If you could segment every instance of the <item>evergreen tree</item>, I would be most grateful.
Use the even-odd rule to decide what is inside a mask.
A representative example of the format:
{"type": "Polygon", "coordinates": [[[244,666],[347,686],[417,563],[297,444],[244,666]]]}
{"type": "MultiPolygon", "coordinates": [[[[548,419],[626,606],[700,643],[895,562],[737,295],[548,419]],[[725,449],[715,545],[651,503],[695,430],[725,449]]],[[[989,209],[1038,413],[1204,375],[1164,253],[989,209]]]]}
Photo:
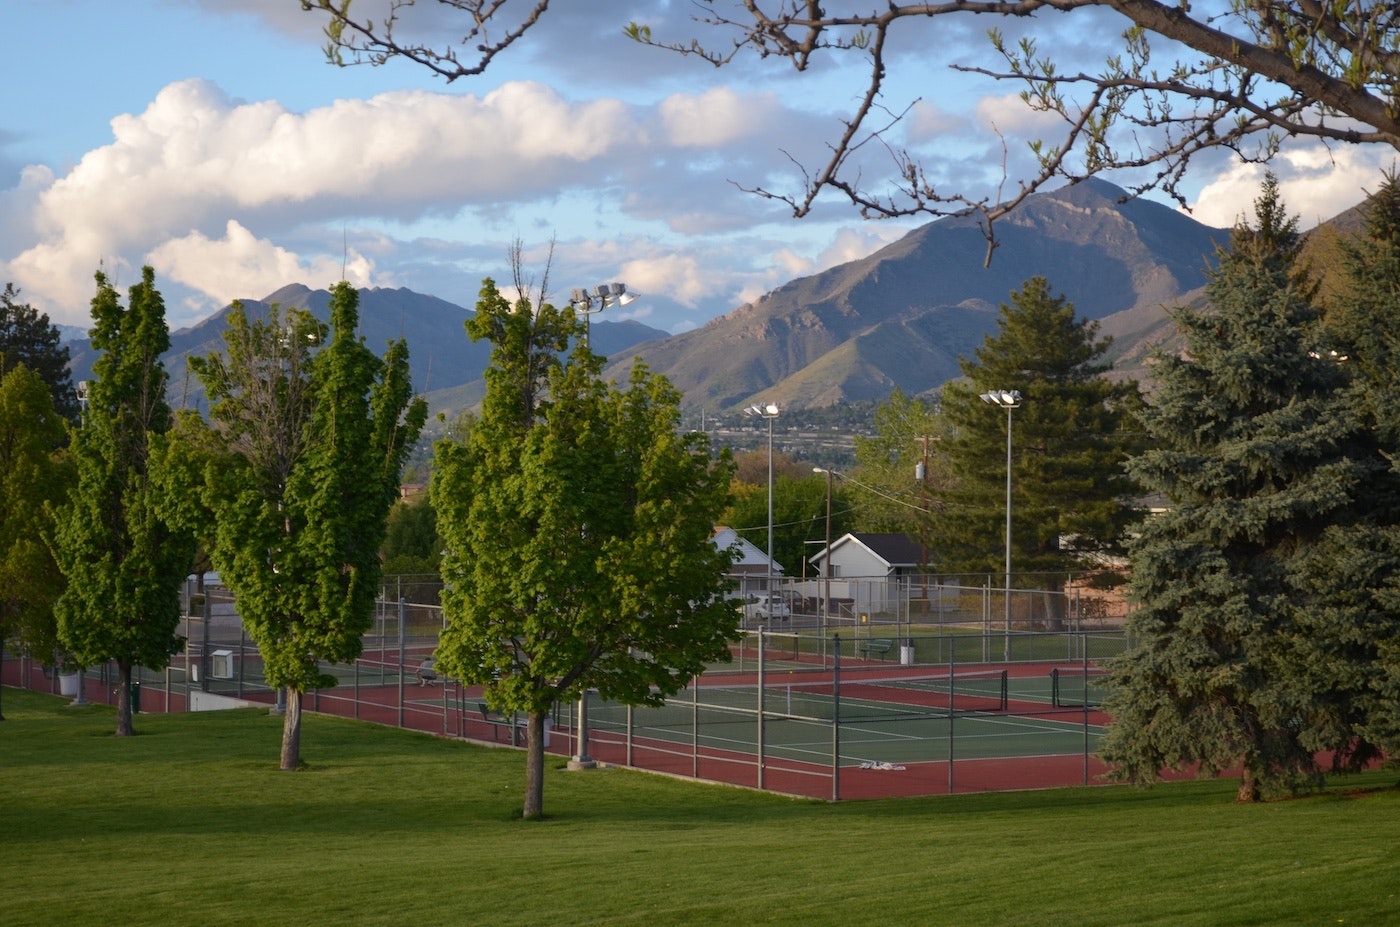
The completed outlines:
{"type": "Polygon", "coordinates": [[[21,363],[35,372],[47,383],[53,408],[61,415],[71,421],[77,422],[78,401],[68,369],[70,359],[69,350],[61,341],[61,333],[51,324],[48,315],[40,313],[28,304],[18,302],[19,292],[10,282],[0,294],[0,377],[21,363]]]}
{"type": "Polygon", "coordinates": [[[1366,433],[1378,442],[1373,452],[1391,461],[1387,474],[1369,479],[1364,487],[1365,525],[1338,525],[1324,535],[1328,557],[1318,557],[1300,578],[1314,602],[1304,616],[1314,628],[1308,637],[1312,686],[1328,693],[1328,712],[1319,716],[1317,742],[1337,751],[1338,767],[1355,769],[1381,751],[1394,756],[1400,749],[1400,502],[1396,469],[1400,466],[1400,281],[1400,175],[1391,172],[1367,202],[1365,226],[1359,234],[1340,240],[1342,282],[1327,302],[1318,355],[1337,362],[1350,377],[1349,405],[1362,417],[1366,433]]]}
{"type": "Polygon", "coordinates": [[[732,466],[727,456],[714,463],[704,434],[679,432],[680,394],[664,379],[637,365],[624,389],[601,379],[602,360],[578,340],[582,327],[571,314],[522,293],[512,305],[488,278],[466,330],[475,339],[487,338],[494,347],[480,419],[464,442],[439,441],[430,491],[445,545],[443,561],[445,627],[438,647],[438,668],[466,684],[482,684],[492,707],[529,716],[524,817],[537,819],[543,812],[543,721],[554,704],[595,688],[602,698],[632,704],[655,704],[678,691],[710,661],[726,658],[738,615],[722,598],[730,555],[714,546],[711,534],[727,502],[732,466]]]}
{"type": "Polygon", "coordinates": [[[94,366],[81,426],[74,432],[71,449],[78,477],[72,498],[59,509],[53,548],[67,585],[56,606],[59,640],[77,665],[87,667],[114,660],[119,671],[117,735],[132,734],[131,683],[136,665],[161,670],[182,644],[176,634],[180,616],[179,586],[190,565],[193,544],[187,535],[171,528],[159,512],[160,500],[149,467],[153,444],[171,427],[172,415],[164,397],[168,377],[159,357],[170,347],[164,307],[151,267],[145,267],[140,284],[130,287],[126,309],[102,272],[97,273],[97,293],[92,302],[92,346],[101,353],[94,366]]]}
{"type": "Polygon", "coordinates": [[[344,663],[360,655],[362,634],[371,626],[381,575],[379,556],[388,512],[399,494],[399,479],[406,457],[426,418],[426,403],[412,397],[406,344],[395,341],[381,360],[358,338],[357,292],[345,281],[332,288],[330,329],[302,311],[272,312],[262,321],[250,321],[239,306],[230,314],[225,353],[191,361],[205,387],[220,452],[211,472],[209,501],[215,527],[212,561],[236,597],[240,618],[259,649],[269,685],[287,690],[280,767],[292,771],[301,765],[301,693],[337,684],[335,678],[323,672],[321,662],[344,663]]]}
{"type": "MultiPolygon", "coordinates": [[[[950,572],[1001,572],[1004,568],[1006,451],[1008,419],[1003,410],[978,398],[989,390],[1018,390],[1023,400],[1012,416],[1012,565],[1014,586],[1060,591],[1069,572],[1099,568],[1105,555],[1120,551],[1126,525],[1132,521],[1134,487],[1121,468],[1136,439],[1130,432],[1131,412],[1139,402],[1136,384],[1110,382],[1103,357],[1111,342],[1097,337],[1097,322],[1076,318],[1074,307],[1061,296],[1052,296],[1046,279],[1034,277],[1002,307],[996,336],[988,336],[972,360],[962,360],[964,379],[945,386],[941,406],[952,434],[945,447],[953,478],[946,510],[939,516],[940,552],[950,572]]],[[[1063,615],[1052,611],[1052,623],[1063,615]]]]}
{"type": "Polygon", "coordinates": [[[0,497],[6,501],[0,509],[0,650],[8,643],[17,643],[46,661],[51,660],[57,646],[53,607],[63,588],[63,579],[45,539],[53,533],[53,508],[64,501],[71,485],[72,469],[59,447],[66,439],[65,421],[53,408],[48,386],[38,374],[22,364],[7,371],[0,380],[0,497]]]}
{"type": "MultiPolygon", "coordinates": [[[[1349,669],[1331,664],[1324,636],[1342,629],[1332,616],[1318,616],[1319,601],[1306,579],[1340,567],[1336,541],[1354,529],[1365,487],[1386,474],[1353,403],[1347,402],[1343,366],[1318,355],[1319,333],[1311,288],[1298,265],[1298,236],[1269,177],[1255,206],[1255,226],[1237,226],[1206,288],[1210,311],[1172,313],[1185,338],[1185,356],[1158,356],[1159,392],[1142,417],[1152,448],[1132,460],[1131,470],[1146,488],[1166,497],[1168,509],[1146,520],[1132,550],[1132,593],[1140,606],[1130,615],[1128,630],[1138,643],[1113,665],[1112,692],[1105,707],[1113,718],[1101,753],[1123,779],[1150,782],[1163,769],[1196,766],[1205,774],[1241,768],[1240,800],[1256,800],[1268,792],[1308,788],[1320,779],[1313,752],[1326,746],[1354,749],[1338,740],[1336,710],[1346,697],[1329,689],[1349,669]]],[[[1346,566],[1353,575],[1366,567],[1359,563],[1346,566]]]]}

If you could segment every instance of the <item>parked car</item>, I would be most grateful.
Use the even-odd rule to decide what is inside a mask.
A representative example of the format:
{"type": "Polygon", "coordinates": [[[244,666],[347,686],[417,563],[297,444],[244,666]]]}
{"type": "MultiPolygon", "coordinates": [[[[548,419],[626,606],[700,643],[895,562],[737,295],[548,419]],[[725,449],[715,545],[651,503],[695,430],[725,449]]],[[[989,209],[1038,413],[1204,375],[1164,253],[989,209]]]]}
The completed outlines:
{"type": "Polygon", "coordinates": [[[792,610],[785,598],[779,594],[751,594],[742,608],[744,619],[750,621],[766,621],[771,619],[786,620],[791,618],[792,610]]]}

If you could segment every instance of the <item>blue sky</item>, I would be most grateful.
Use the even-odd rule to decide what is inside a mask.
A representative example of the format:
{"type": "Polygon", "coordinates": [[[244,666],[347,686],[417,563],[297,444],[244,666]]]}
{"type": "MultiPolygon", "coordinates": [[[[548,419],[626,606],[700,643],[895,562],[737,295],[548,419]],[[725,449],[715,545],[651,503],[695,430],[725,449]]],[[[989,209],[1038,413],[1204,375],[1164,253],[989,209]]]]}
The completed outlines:
{"type": "MultiPolygon", "coordinates": [[[[830,61],[800,77],[786,63],[743,59],[724,69],[632,43],[621,32],[630,18],[653,24],[658,35],[717,37],[688,22],[691,4],[664,0],[557,0],[536,31],[479,77],[446,84],[406,61],[378,68],[330,66],[321,51],[323,19],[289,0],[6,0],[7,50],[0,60],[0,276],[57,323],[84,325],[98,265],[124,289],[147,263],[155,266],[173,328],[192,324],[236,298],[262,298],[289,282],[324,288],[343,276],[361,286],[406,287],[470,307],[484,275],[508,282],[510,243],[523,242],[528,272],[562,302],[571,288],[621,280],[644,298],[611,313],[675,332],[693,328],[790,280],[867,254],[926,220],[866,221],[832,197],[803,220],[739,187],[790,189],[801,177],[793,161],[815,166],[865,83],[862,71],[830,61]]],[[[937,178],[976,194],[992,192],[1000,179],[1003,134],[1012,179],[1028,174],[1022,141],[1047,129],[1015,99],[1016,87],[949,72],[948,60],[990,62],[982,22],[941,20],[904,36],[886,103],[897,112],[917,100],[895,141],[926,157],[937,178]]],[[[1307,227],[1357,203],[1394,158],[1393,152],[1297,146],[1275,165],[1288,206],[1307,227]]],[[[1258,171],[1215,156],[1196,165],[1190,192],[1197,220],[1222,227],[1246,211],[1258,188],[1258,171]]],[[[1063,59],[1092,67],[1122,27],[1105,18],[1096,29],[1086,18],[1023,24],[1063,59]]]]}

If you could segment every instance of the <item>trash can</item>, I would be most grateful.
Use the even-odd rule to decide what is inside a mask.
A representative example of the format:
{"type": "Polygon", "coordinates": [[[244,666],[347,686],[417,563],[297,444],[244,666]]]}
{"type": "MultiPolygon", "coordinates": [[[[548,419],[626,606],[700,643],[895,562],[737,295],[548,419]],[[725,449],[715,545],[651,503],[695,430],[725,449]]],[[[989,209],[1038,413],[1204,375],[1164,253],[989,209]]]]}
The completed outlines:
{"type": "Polygon", "coordinates": [[[906,641],[899,646],[899,660],[901,665],[906,666],[913,666],[915,661],[914,648],[911,641],[906,641]]]}
{"type": "Polygon", "coordinates": [[[140,713],[140,684],[139,680],[133,680],[130,687],[130,691],[131,711],[133,714],[140,713]]]}
{"type": "Polygon", "coordinates": [[[80,690],[81,684],[82,674],[78,672],[61,672],[59,676],[59,695],[67,697],[74,697],[78,695],[80,690]]]}

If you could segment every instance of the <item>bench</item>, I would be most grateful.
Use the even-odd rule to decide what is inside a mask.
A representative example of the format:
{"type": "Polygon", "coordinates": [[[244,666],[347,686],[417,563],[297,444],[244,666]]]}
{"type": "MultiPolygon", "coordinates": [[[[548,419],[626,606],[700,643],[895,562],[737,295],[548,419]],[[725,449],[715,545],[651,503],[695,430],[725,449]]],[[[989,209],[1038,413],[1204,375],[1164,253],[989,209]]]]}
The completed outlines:
{"type": "Polygon", "coordinates": [[[484,721],[493,727],[493,740],[498,739],[498,731],[503,727],[511,730],[511,742],[513,746],[519,746],[520,733],[526,722],[521,718],[515,715],[506,715],[492,712],[485,703],[478,703],[478,708],[484,721]]]}
{"type": "Polygon", "coordinates": [[[857,651],[867,659],[874,655],[878,655],[882,661],[893,647],[893,639],[865,639],[857,642],[857,651]]]}

